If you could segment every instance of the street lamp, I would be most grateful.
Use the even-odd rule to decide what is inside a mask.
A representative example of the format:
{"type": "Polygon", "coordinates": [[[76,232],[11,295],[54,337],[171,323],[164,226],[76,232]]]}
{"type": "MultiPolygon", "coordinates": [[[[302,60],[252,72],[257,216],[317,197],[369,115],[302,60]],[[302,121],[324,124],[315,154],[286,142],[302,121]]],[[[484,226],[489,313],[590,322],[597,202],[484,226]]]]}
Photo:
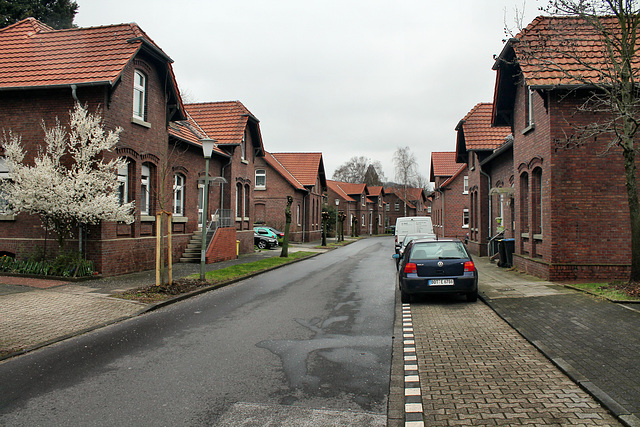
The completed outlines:
{"type": "Polygon", "coordinates": [[[335,214],[336,220],[336,226],[335,230],[336,236],[336,242],[337,244],[339,240],[338,231],[338,212],[339,200],[337,197],[335,200],[336,210],[335,214]]]}
{"type": "Polygon", "coordinates": [[[202,209],[202,239],[201,250],[200,273],[200,279],[205,281],[206,246],[207,230],[207,204],[209,189],[209,161],[212,155],[213,150],[216,146],[216,140],[214,139],[205,138],[200,140],[202,147],[205,160],[205,170],[202,209]]]}

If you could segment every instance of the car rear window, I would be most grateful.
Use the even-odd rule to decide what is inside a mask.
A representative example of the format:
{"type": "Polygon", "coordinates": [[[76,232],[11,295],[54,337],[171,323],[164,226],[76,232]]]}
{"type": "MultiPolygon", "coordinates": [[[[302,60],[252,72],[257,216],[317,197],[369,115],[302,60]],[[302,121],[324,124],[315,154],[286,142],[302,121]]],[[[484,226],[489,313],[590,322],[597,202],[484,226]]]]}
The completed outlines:
{"type": "Polygon", "coordinates": [[[439,241],[432,242],[415,243],[411,251],[410,260],[446,259],[454,259],[467,258],[467,254],[461,242],[439,241]]]}

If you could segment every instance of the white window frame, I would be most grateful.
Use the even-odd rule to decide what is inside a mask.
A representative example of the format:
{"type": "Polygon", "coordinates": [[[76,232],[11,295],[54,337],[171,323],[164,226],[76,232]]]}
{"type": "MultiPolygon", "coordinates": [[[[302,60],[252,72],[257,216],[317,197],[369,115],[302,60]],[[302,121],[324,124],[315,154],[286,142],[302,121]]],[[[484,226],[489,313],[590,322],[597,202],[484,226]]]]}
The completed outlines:
{"type": "Polygon", "coordinates": [[[255,172],[255,188],[258,189],[266,189],[266,169],[256,169],[255,172]]]}
{"type": "Polygon", "coordinates": [[[296,215],[297,225],[300,226],[301,224],[301,214],[300,205],[298,204],[296,208],[296,215]]]}
{"type": "Polygon", "coordinates": [[[141,170],[141,204],[140,202],[141,210],[141,215],[149,215],[150,209],[150,169],[148,166],[142,165],[141,170]]]}
{"type": "MultiPolygon", "coordinates": [[[[10,173],[6,162],[6,158],[4,156],[0,156],[0,180],[10,180],[10,173]]],[[[0,191],[0,214],[13,214],[9,208],[9,203],[4,194],[0,191]]]]}
{"type": "Polygon", "coordinates": [[[204,196],[204,190],[205,186],[204,181],[199,181],[198,184],[198,227],[202,229],[203,202],[204,196]]]}
{"type": "Polygon", "coordinates": [[[134,74],[133,97],[133,117],[145,121],[146,119],[145,111],[146,109],[146,100],[147,82],[147,78],[146,74],[139,70],[135,70],[134,74]],[[141,80],[141,83],[138,81],[141,80]]]}
{"type": "Polygon", "coordinates": [[[395,203],[394,207],[395,211],[400,211],[400,204],[399,202],[395,202],[395,203]]]}
{"type": "Polygon", "coordinates": [[[129,195],[128,191],[129,183],[128,163],[122,167],[117,169],[117,177],[119,192],[119,201],[121,206],[129,202],[129,195]]]}
{"type": "Polygon", "coordinates": [[[469,228],[470,215],[469,214],[469,209],[463,209],[462,214],[462,228],[469,228]]]}
{"type": "Polygon", "coordinates": [[[236,200],[235,207],[236,219],[237,221],[241,221],[242,219],[241,215],[242,211],[242,202],[244,199],[242,192],[243,187],[240,183],[236,184],[236,200]]]}
{"type": "Polygon", "coordinates": [[[388,212],[390,211],[390,203],[387,203],[385,206],[385,211],[388,212]]]}
{"type": "Polygon", "coordinates": [[[463,179],[463,194],[468,194],[469,192],[469,178],[468,176],[464,176],[463,179]]]}
{"type": "Polygon", "coordinates": [[[361,199],[361,204],[364,208],[366,205],[366,195],[364,194],[361,195],[362,201],[361,199]]]}
{"type": "Polygon", "coordinates": [[[174,174],[173,195],[173,212],[174,216],[184,216],[185,194],[185,179],[184,175],[177,173],[179,174],[174,174]]]}
{"type": "Polygon", "coordinates": [[[246,155],[246,131],[243,135],[241,145],[241,159],[242,161],[246,161],[247,160],[246,155]]]}

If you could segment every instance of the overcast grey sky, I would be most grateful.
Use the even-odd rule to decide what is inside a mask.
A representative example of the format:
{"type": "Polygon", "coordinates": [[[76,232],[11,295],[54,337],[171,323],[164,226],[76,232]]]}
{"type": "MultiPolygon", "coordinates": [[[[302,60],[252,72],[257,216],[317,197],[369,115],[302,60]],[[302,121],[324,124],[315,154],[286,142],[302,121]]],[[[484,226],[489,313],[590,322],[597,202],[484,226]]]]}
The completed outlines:
{"type": "Polygon", "coordinates": [[[495,80],[492,57],[503,48],[505,18],[508,26],[515,26],[516,9],[524,10],[524,25],[540,14],[537,9],[547,3],[542,0],[453,0],[436,1],[424,0],[181,0],[76,0],[79,7],[74,23],[83,27],[135,22],[173,59],[178,84],[188,102],[239,100],[259,119],[265,148],[272,152],[322,152],[327,176],[331,178],[335,169],[353,156],[365,156],[382,163],[387,179],[395,179],[392,158],[397,147],[409,146],[417,158],[421,173],[428,178],[431,151],[455,151],[455,125],[478,102],[491,102],[495,80]]]}

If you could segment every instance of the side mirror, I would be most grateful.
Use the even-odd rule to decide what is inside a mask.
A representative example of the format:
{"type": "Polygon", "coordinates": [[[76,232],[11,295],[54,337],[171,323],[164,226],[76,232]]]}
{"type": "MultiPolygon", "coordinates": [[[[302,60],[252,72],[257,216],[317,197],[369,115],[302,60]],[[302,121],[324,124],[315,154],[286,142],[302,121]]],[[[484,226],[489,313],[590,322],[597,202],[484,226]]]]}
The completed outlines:
{"type": "Polygon", "coordinates": [[[394,259],[399,259],[400,257],[400,255],[396,253],[397,254],[393,254],[392,257],[394,259]]]}

